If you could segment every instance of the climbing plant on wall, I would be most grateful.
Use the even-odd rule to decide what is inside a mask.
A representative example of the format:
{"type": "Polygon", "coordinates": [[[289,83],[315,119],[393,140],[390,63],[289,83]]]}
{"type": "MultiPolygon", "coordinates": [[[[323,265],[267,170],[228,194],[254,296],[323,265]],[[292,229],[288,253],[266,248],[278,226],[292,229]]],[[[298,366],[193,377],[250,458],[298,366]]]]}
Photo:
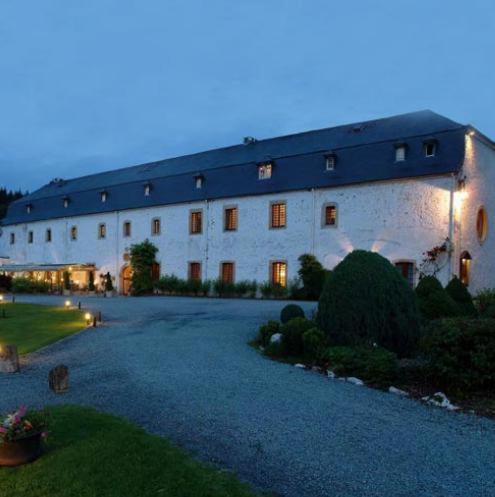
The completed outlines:
{"type": "Polygon", "coordinates": [[[156,260],[156,255],[159,249],[147,239],[143,242],[138,244],[133,244],[130,248],[130,261],[133,272],[132,274],[131,291],[132,295],[140,295],[152,292],[153,288],[152,273],[152,267],[156,260]]]}

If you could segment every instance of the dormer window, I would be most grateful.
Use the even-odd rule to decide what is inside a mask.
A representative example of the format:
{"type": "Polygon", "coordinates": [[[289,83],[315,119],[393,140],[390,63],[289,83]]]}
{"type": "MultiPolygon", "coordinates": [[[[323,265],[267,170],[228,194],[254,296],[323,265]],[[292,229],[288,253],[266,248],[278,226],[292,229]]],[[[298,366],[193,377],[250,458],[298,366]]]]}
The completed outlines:
{"type": "Polygon", "coordinates": [[[273,165],[271,162],[266,162],[258,165],[258,179],[260,180],[264,180],[269,179],[272,177],[272,173],[273,165]]]}
{"type": "Polygon", "coordinates": [[[403,143],[400,143],[395,145],[395,162],[402,162],[406,160],[407,145],[403,143]]]}
{"type": "Polygon", "coordinates": [[[331,171],[335,170],[337,158],[336,155],[337,154],[331,153],[325,155],[326,165],[326,169],[327,171],[331,171]]]}
{"type": "Polygon", "coordinates": [[[204,180],[204,176],[200,175],[196,175],[198,176],[195,176],[195,185],[196,189],[201,189],[203,186],[204,180]]]}
{"type": "Polygon", "coordinates": [[[100,194],[101,202],[104,203],[107,201],[108,196],[108,192],[107,191],[104,191],[100,192],[100,194]]]}
{"type": "Polygon", "coordinates": [[[146,196],[150,196],[152,187],[151,183],[146,183],[144,186],[144,195],[146,196]]]}
{"type": "Polygon", "coordinates": [[[433,157],[436,155],[437,143],[435,140],[429,140],[424,143],[424,147],[425,157],[433,157]]]}
{"type": "Polygon", "coordinates": [[[63,200],[63,204],[64,208],[68,208],[69,207],[70,199],[68,197],[64,197],[63,200]]]}
{"type": "Polygon", "coordinates": [[[26,211],[28,214],[31,213],[32,209],[32,204],[27,204],[26,207],[26,211]]]}

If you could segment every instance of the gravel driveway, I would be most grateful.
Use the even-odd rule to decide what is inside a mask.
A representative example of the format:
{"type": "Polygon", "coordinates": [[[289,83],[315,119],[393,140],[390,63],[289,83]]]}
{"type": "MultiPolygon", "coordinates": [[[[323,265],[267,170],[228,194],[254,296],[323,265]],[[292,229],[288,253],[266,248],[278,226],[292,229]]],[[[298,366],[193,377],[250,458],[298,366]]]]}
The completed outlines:
{"type": "MultiPolygon", "coordinates": [[[[283,302],[149,297],[145,298],[82,299],[83,306],[102,311],[107,320],[104,327],[88,330],[25,358],[22,374],[0,376],[0,410],[10,409],[22,403],[38,405],[62,402],[84,404],[129,418],[152,432],[165,436],[202,459],[230,469],[259,488],[292,497],[362,497],[366,496],[395,497],[487,497],[495,495],[495,423],[478,417],[447,412],[389,394],[329,379],[319,375],[265,359],[246,344],[255,336],[258,325],[269,318],[277,318],[283,302]],[[52,395],[47,386],[47,370],[62,362],[71,368],[71,391],[63,396],[52,395]]],[[[18,300],[60,304],[64,299],[56,297],[22,298],[18,300]]]]}

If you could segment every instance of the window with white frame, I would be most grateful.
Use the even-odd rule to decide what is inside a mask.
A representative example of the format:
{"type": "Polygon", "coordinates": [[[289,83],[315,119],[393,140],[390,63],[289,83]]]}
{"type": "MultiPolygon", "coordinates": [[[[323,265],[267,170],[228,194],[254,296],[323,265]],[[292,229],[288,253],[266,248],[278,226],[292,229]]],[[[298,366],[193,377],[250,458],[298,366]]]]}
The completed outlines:
{"type": "Polygon", "coordinates": [[[336,155],[332,153],[325,155],[325,159],[326,169],[327,171],[331,171],[335,170],[336,164],[336,155]]]}
{"type": "Polygon", "coordinates": [[[397,145],[395,149],[395,162],[401,162],[406,160],[406,146],[404,145],[397,145]]]}
{"type": "Polygon", "coordinates": [[[436,154],[436,142],[434,141],[427,141],[429,142],[425,142],[424,147],[425,155],[427,158],[430,157],[434,157],[436,154]]]}
{"type": "Polygon", "coordinates": [[[105,191],[104,191],[100,193],[101,202],[104,203],[106,202],[108,197],[108,193],[105,191]]]}

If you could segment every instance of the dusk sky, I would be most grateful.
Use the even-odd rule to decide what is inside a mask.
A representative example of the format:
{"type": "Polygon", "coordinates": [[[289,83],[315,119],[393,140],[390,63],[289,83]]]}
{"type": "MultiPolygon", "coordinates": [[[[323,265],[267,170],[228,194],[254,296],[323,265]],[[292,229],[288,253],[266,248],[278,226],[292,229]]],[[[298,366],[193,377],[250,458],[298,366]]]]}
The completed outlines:
{"type": "Polygon", "coordinates": [[[243,136],[269,137],[429,108],[462,123],[471,123],[490,137],[495,139],[495,64],[495,5],[493,0],[359,0],[340,2],[327,0],[281,1],[268,0],[230,1],[112,0],[0,0],[0,186],[33,190],[55,177],[69,178],[109,169],[240,143],[243,136]]]}

